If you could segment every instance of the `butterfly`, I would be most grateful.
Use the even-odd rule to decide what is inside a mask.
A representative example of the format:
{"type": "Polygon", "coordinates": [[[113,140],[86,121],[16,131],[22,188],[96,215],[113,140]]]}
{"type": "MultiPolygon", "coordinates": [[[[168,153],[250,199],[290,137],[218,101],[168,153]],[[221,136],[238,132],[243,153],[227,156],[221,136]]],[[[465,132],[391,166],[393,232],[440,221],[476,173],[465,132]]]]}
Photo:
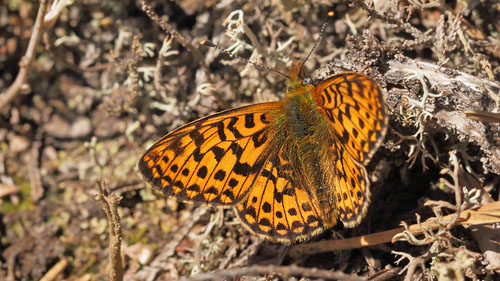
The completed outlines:
{"type": "Polygon", "coordinates": [[[290,78],[285,97],[282,101],[261,103],[226,110],[191,122],[167,134],[148,149],[138,162],[138,169],[144,180],[167,195],[183,200],[234,208],[242,224],[251,232],[272,241],[286,243],[304,240],[336,225],[340,219],[347,228],[357,226],[365,215],[370,201],[370,184],[365,166],[382,142],[388,125],[388,118],[381,89],[371,78],[359,73],[344,73],[332,76],[316,84],[304,72],[302,62],[294,62],[290,68],[290,78]]]}

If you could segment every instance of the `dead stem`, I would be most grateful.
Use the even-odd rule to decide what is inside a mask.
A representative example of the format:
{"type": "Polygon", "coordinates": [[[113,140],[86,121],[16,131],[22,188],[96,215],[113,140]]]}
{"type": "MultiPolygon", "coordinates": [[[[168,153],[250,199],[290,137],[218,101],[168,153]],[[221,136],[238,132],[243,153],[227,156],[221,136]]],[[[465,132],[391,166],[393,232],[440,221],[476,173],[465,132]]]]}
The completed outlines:
{"type": "Polygon", "coordinates": [[[63,272],[68,265],[68,260],[66,259],[62,259],[49,270],[40,280],[41,281],[49,281],[56,280],[59,275],[63,272]]]}
{"type": "Polygon", "coordinates": [[[0,113],[2,113],[6,110],[6,106],[22,91],[26,91],[29,87],[26,83],[33,64],[33,62],[36,56],[36,48],[40,41],[43,31],[43,20],[47,11],[47,0],[40,0],[39,4],[40,4],[37,16],[30,39],[25,55],[21,59],[19,63],[20,69],[16,78],[12,85],[4,92],[0,96],[0,113]]]}
{"type": "MultiPolygon", "coordinates": [[[[400,241],[398,239],[402,237],[416,236],[440,227],[445,224],[454,219],[455,213],[438,219],[432,218],[422,223],[409,226],[407,228],[403,227],[381,232],[340,240],[322,241],[305,244],[299,244],[290,246],[288,253],[288,257],[297,258],[301,256],[350,249],[365,247],[384,243],[400,241]],[[406,232],[405,236],[400,235],[406,232]]],[[[486,205],[476,210],[468,210],[461,212],[460,217],[455,221],[455,225],[474,225],[498,222],[500,221],[500,202],[495,202],[486,205]]]]}
{"type": "Polygon", "coordinates": [[[263,265],[255,265],[249,267],[239,268],[235,268],[200,274],[189,278],[184,278],[180,280],[187,281],[216,280],[221,280],[228,278],[244,275],[263,275],[276,274],[281,275],[284,280],[288,280],[288,277],[293,276],[299,276],[311,278],[317,278],[327,280],[334,280],[357,281],[366,280],[365,278],[349,275],[342,272],[336,271],[325,270],[314,268],[307,268],[299,267],[295,265],[287,266],[263,265]]]}
{"type": "Polygon", "coordinates": [[[109,194],[106,189],[105,182],[100,180],[97,185],[98,187],[98,194],[96,199],[103,209],[108,219],[109,227],[109,267],[110,265],[109,278],[110,281],[119,281],[123,280],[123,268],[121,254],[121,248],[122,234],[120,222],[120,218],[118,213],[117,206],[122,198],[113,194],[109,194]]]}

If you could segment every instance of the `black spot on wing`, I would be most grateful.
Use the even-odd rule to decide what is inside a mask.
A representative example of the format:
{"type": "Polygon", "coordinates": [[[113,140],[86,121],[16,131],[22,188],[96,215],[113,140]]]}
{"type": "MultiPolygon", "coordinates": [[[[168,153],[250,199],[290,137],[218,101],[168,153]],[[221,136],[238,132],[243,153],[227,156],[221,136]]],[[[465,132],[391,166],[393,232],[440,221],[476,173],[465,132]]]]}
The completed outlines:
{"type": "Polygon", "coordinates": [[[270,213],[271,211],[271,207],[270,203],[266,202],[264,202],[264,204],[262,206],[262,210],[266,213],[270,213]]]}
{"type": "Polygon", "coordinates": [[[235,164],[233,170],[236,174],[246,177],[252,172],[252,166],[246,163],[242,163],[238,162],[236,163],[235,164]]]}
{"type": "Polygon", "coordinates": [[[220,181],[224,180],[225,176],[226,176],[226,172],[224,170],[220,169],[215,173],[214,178],[214,179],[220,181]]]}
{"type": "Polygon", "coordinates": [[[261,114],[260,117],[260,121],[265,124],[269,124],[270,122],[269,118],[268,120],[266,114],[261,114]]]}
{"type": "Polygon", "coordinates": [[[239,182],[239,181],[233,178],[231,178],[228,183],[229,186],[233,188],[237,186],[239,182]]]}
{"type": "Polygon", "coordinates": [[[236,137],[234,138],[240,139],[244,137],[239,131],[238,129],[234,127],[238,120],[238,118],[234,118],[236,117],[232,118],[231,119],[231,120],[227,127],[227,129],[236,137]]]}
{"type": "Polygon", "coordinates": [[[207,176],[208,170],[206,166],[203,166],[198,169],[197,176],[202,179],[203,179],[207,176]]]}
{"type": "Polygon", "coordinates": [[[262,146],[265,142],[266,144],[267,138],[268,140],[266,131],[262,130],[252,135],[252,141],[254,142],[255,148],[260,148],[258,147],[262,146]]]}
{"type": "Polygon", "coordinates": [[[227,138],[227,137],[224,130],[225,130],[223,122],[217,122],[216,125],[217,129],[217,133],[219,138],[221,141],[225,141],[227,138]]]}
{"type": "Polygon", "coordinates": [[[213,146],[211,149],[215,157],[215,160],[218,162],[220,162],[223,157],[225,153],[225,150],[217,146],[213,146]]]}
{"type": "Polygon", "coordinates": [[[255,127],[254,116],[254,114],[249,113],[244,116],[244,121],[245,121],[244,123],[246,128],[251,128],[255,127]]]}
{"type": "Polygon", "coordinates": [[[233,154],[238,158],[236,159],[240,159],[244,150],[245,149],[238,144],[239,143],[233,142],[230,145],[229,150],[231,150],[233,154]]]}
{"type": "Polygon", "coordinates": [[[195,142],[196,147],[200,147],[204,142],[205,140],[202,134],[197,130],[194,130],[189,133],[189,137],[195,142]]]}

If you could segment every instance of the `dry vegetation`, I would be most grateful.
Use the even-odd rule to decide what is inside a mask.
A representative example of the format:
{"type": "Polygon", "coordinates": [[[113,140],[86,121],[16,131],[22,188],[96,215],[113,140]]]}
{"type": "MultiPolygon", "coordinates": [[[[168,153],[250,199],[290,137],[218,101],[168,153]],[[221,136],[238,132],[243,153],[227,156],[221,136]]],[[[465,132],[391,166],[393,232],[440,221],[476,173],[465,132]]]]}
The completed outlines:
{"type": "MultiPolygon", "coordinates": [[[[147,1],[146,7],[138,1],[78,1],[59,11],[49,6],[46,21],[36,21],[39,1],[3,0],[0,10],[0,280],[64,280],[104,280],[111,270],[108,264],[110,229],[103,206],[107,206],[102,197],[96,201],[99,180],[106,181],[108,189],[121,198],[118,207],[122,228],[111,228],[111,233],[122,234],[123,271],[114,276],[117,281],[122,273],[126,280],[170,280],[180,277],[221,280],[325,280],[500,280],[500,253],[498,224],[466,227],[443,223],[419,236],[402,235],[397,242],[333,252],[299,256],[287,254],[288,246],[272,244],[251,235],[238,223],[233,211],[189,204],[158,196],[140,180],[134,169],[138,157],[163,134],[187,122],[223,109],[282,98],[288,82],[274,72],[261,70],[231,58],[217,50],[199,46],[200,41],[207,38],[241,56],[285,72],[291,60],[305,58],[330,10],[337,14],[325,31],[323,40],[305,66],[318,79],[340,71],[361,71],[375,79],[384,89],[390,116],[390,127],[386,140],[371,162],[372,203],[362,225],[350,230],[339,226],[306,243],[364,235],[396,228],[403,221],[409,224],[453,214],[500,199],[500,117],[492,113],[500,111],[500,4],[496,0],[458,1],[303,1],[217,1],[207,0],[147,1]],[[34,59],[20,59],[31,50],[34,59]],[[27,43],[37,36],[41,42],[27,43]],[[42,26],[39,36],[33,30],[42,26]],[[161,17],[151,18],[153,12],[161,17]]],[[[107,209],[113,223],[119,220],[107,209]]]]}

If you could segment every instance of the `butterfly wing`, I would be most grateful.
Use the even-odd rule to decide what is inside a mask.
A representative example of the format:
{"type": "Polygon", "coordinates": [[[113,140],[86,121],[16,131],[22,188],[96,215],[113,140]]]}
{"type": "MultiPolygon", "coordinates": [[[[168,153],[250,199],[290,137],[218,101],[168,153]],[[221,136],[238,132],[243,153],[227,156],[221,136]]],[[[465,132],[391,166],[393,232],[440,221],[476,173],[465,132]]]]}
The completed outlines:
{"type": "Polygon", "coordinates": [[[333,76],[322,82],[316,87],[314,95],[322,113],[329,121],[333,129],[334,135],[331,148],[335,156],[336,177],[334,187],[340,218],[346,227],[352,227],[358,224],[365,215],[370,196],[369,183],[364,165],[368,163],[371,157],[380,145],[386,132],[388,119],[382,93],[377,84],[365,75],[354,73],[347,73],[333,76]]]}
{"type": "Polygon", "coordinates": [[[333,144],[338,148],[333,150],[336,156],[335,160],[336,173],[334,185],[334,195],[336,199],[336,207],[339,213],[339,217],[346,227],[353,227],[359,224],[366,214],[369,203],[370,194],[369,183],[366,170],[364,166],[358,163],[348,154],[346,150],[339,146],[339,144],[333,144]]]}
{"type": "Polygon", "coordinates": [[[296,174],[297,170],[293,169],[290,164],[275,152],[265,163],[262,171],[256,180],[255,185],[249,192],[243,201],[237,204],[235,208],[241,221],[252,232],[271,240],[286,243],[302,240],[319,233],[324,230],[324,222],[317,204],[310,192],[303,188],[304,186],[297,181],[301,177],[296,174]]]}
{"type": "Polygon", "coordinates": [[[340,143],[351,157],[356,161],[363,164],[367,164],[373,154],[377,149],[381,143],[385,134],[387,126],[388,118],[385,107],[383,95],[377,84],[367,76],[357,73],[346,73],[333,76],[323,81],[316,87],[314,95],[323,113],[330,122],[340,143]]]}
{"type": "Polygon", "coordinates": [[[281,107],[281,102],[274,102],[247,106],[224,111],[192,122],[166,135],[151,147],[140,159],[138,163],[138,170],[145,180],[167,195],[173,195],[181,199],[213,204],[232,205],[241,200],[253,185],[264,164],[264,153],[270,142],[269,127],[273,112],[281,107]]]}

